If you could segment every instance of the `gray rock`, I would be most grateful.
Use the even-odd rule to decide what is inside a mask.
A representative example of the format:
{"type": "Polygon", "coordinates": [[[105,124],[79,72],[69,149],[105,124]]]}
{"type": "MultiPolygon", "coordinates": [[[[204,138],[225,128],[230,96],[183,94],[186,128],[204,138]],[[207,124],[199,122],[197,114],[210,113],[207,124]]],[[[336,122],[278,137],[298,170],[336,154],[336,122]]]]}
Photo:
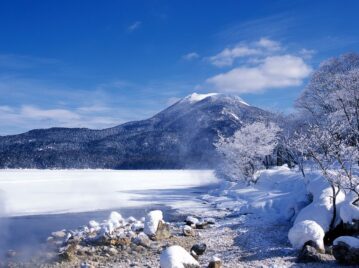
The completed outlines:
{"type": "Polygon", "coordinates": [[[195,236],[195,234],[196,234],[194,229],[187,225],[186,224],[183,228],[183,234],[186,236],[195,236]]]}
{"type": "Polygon", "coordinates": [[[151,241],[147,235],[144,233],[142,232],[138,234],[138,236],[132,239],[133,243],[136,243],[134,244],[138,245],[148,248],[151,246],[151,241]]]}
{"type": "Polygon", "coordinates": [[[155,236],[152,238],[155,240],[161,240],[166,239],[170,237],[171,237],[171,233],[170,226],[169,224],[162,221],[160,221],[157,228],[155,236]]]}
{"type": "Polygon", "coordinates": [[[56,239],[60,239],[65,238],[66,234],[67,236],[66,231],[66,230],[63,230],[54,232],[51,233],[52,237],[54,237],[56,239]]]}
{"type": "Polygon", "coordinates": [[[343,242],[338,242],[337,245],[333,245],[333,254],[335,258],[339,263],[349,265],[358,265],[359,263],[359,248],[354,248],[343,242]]]}
{"type": "Polygon", "coordinates": [[[71,261],[75,259],[76,258],[77,244],[75,243],[71,243],[66,246],[62,248],[60,248],[59,255],[60,261],[71,261]]]}
{"type": "Polygon", "coordinates": [[[208,268],[220,268],[222,267],[222,263],[220,259],[216,257],[213,257],[210,262],[208,266],[208,268]]]}
{"type": "Polygon", "coordinates": [[[214,225],[216,222],[217,221],[213,218],[205,218],[204,221],[211,225],[214,225]]]}
{"type": "Polygon", "coordinates": [[[208,222],[201,220],[203,221],[200,221],[195,225],[197,229],[206,229],[204,228],[208,227],[208,222]]]}
{"type": "Polygon", "coordinates": [[[199,221],[198,219],[192,216],[188,216],[185,221],[186,224],[190,226],[194,225],[193,226],[197,224],[199,221]]]}
{"type": "Polygon", "coordinates": [[[194,245],[193,245],[190,250],[191,255],[195,258],[197,259],[199,256],[203,255],[207,247],[208,246],[204,243],[199,243],[194,245]]]}
{"type": "Polygon", "coordinates": [[[298,262],[306,263],[313,262],[325,262],[331,259],[329,255],[323,254],[319,252],[318,251],[316,248],[310,245],[306,244],[307,245],[304,245],[298,256],[298,262]]]}

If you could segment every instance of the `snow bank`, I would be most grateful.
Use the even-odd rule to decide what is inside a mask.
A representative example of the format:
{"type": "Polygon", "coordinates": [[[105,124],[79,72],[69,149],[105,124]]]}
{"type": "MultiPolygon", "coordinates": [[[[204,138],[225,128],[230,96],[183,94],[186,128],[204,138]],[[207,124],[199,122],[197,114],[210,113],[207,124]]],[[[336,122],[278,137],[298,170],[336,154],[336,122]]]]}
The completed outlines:
{"type": "Polygon", "coordinates": [[[169,247],[161,253],[160,258],[160,267],[163,268],[185,268],[187,264],[187,266],[191,265],[194,267],[199,267],[199,263],[183,248],[179,246],[176,245],[174,246],[169,247]]]}
{"type": "Polygon", "coordinates": [[[353,202],[357,197],[354,193],[351,192],[346,195],[345,200],[341,206],[340,211],[340,216],[344,223],[349,223],[350,225],[353,221],[354,220],[359,220],[359,207],[352,204],[353,202]]]}
{"type": "Polygon", "coordinates": [[[148,236],[152,236],[155,235],[158,227],[159,222],[163,220],[163,215],[162,211],[158,210],[155,210],[148,213],[145,218],[144,231],[144,233],[148,235],[148,236]]]}
{"type": "MultiPolygon", "coordinates": [[[[310,181],[307,188],[309,193],[313,196],[313,202],[306,207],[302,209],[295,220],[294,225],[302,221],[309,220],[317,222],[321,226],[325,232],[329,231],[330,225],[332,219],[333,211],[333,205],[332,198],[333,194],[332,189],[327,181],[322,176],[318,176],[310,181]]],[[[336,201],[338,208],[341,202],[345,199],[345,194],[341,191],[338,195],[336,201]]],[[[337,216],[336,223],[339,223],[339,215],[337,216]]],[[[338,215],[339,211],[338,209],[338,215]]]]}
{"type": "MultiPolygon", "coordinates": [[[[333,192],[331,187],[327,180],[318,173],[316,172],[307,174],[308,185],[307,188],[308,192],[313,196],[313,200],[311,204],[302,209],[295,220],[293,226],[290,230],[288,236],[293,247],[298,249],[302,248],[305,242],[312,241],[317,243],[320,248],[324,249],[324,241],[323,243],[324,234],[329,230],[333,215],[333,192]],[[301,238],[301,231],[303,236],[301,238]]],[[[336,224],[340,223],[339,210],[341,204],[345,198],[344,192],[340,191],[336,198],[337,215],[335,223],[336,224]]]]}
{"type": "Polygon", "coordinates": [[[324,240],[325,233],[323,229],[319,224],[314,221],[309,220],[305,220],[298,223],[293,226],[290,230],[288,234],[288,237],[290,242],[295,249],[301,249],[306,242],[311,241],[315,242],[320,249],[324,250],[324,243],[323,238],[324,240]]]}
{"type": "Polygon", "coordinates": [[[257,183],[250,186],[247,186],[241,183],[226,182],[221,188],[212,193],[218,197],[208,196],[203,196],[206,200],[217,203],[217,207],[224,209],[230,209],[235,212],[242,213],[265,214],[266,218],[277,219],[282,219],[289,220],[294,218],[303,206],[304,207],[308,202],[306,185],[300,172],[290,169],[285,165],[283,166],[261,171],[257,173],[258,179],[257,183]]]}
{"type": "Polygon", "coordinates": [[[353,248],[359,248],[359,239],[355,237],[349,236],[343,236],[336,238],[333,243],[333,245],[338,245],[340,241],[348,245],[353,248]]]}

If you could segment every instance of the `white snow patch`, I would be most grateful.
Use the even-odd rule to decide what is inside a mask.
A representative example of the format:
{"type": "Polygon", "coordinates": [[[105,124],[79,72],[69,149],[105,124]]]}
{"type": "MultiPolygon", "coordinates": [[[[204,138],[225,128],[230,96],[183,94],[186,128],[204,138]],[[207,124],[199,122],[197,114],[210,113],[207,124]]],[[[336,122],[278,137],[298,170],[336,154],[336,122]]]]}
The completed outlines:
{"type": "Polygon", "coordinates": [[[201,94],[194,93],[184,98],[184,100],[185,100],[191,103],[195,103],[200,101],[208,97],[218,95],[218,93],[215,93],[201,94]]]}
{"type": "Polygon", "coordinates": [[[199,267],[199,263],[183,248],[180,246],[174,245],[176,246],[171,246],[169,247],[161,253],[160,258],[160,267],[163,268],[185,268],[187,264],[188,265],[193,265],[197,267],[199,267]]]}
{"type": "Polygon", "coordinates": [[[318,246],[320,248],[324,250],[324,243],[323,238],[324,240],[325,233],[322,227],[314,221],[309,220],[305,220],[298,223],[293,226],[290,230],[288,234],[288,237],[290,242],[295,249],[301,249],[306,242],[311,241],[315,242],[318,246]]]}
{"type": "Polygon", "coordinates": [[[155,235],[158,227],[159,222],[163,220],[163,214],[161,210],[155,210],[148,213],[145,218],[144,229],[144,233],[150,236],[155,235]]]}
{"type": "Polygon", "coordinates": [[[359,248],[359,239],[355,237],[349,236],[343,236],[336,238],[333,243],[333,245],[338,245],[340,241],[348,245],[353,248],[359,248]]]}
{"type": "Polygon", "coordinates": [[[359,220],[359,207],[352,204],[353,202],[357,197],[351,192],[346,195],[345,200],[341,206],[340,211],[340,216],[344,223],[349,223],[350,225],[353,221],[354,220],[359,220]]]}
{"type": "Polygon", "coordinates": [[[307,200],[305,183],[300,173],[285,166],[281,166],[259,172],[257,173],[258,179],[257,183],[247,186],[242,183],[226,183],[219,189],[213,193],[219,196],[206,196],[203,198],[211,202],[216,202],[218,208],[229,209],[241,213],[246,213],[263,214],[273,219],[291,219],[296,216],[302,207],[307,204],[307,200]]]}

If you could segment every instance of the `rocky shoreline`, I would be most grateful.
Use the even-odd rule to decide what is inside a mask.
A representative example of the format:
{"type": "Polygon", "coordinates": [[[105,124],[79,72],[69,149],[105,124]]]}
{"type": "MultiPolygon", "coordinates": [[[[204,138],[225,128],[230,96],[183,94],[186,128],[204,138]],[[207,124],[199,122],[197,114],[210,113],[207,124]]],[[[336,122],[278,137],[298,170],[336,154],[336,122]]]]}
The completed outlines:
{"type": "MultiPolygon", "coordinates": [[[[92,220],[87,224],[75,230],[62,230],[53,232],[48,238],[38,254],[25,261],[21,261],[21,255],[14,251],[8,251],[6,262],[1,263],[1,267],[106,267],[159,267],[159,262],[161,254],[168,248],[172,246],[179,246],[185,249],[189,256],[195,260],[201,262],[201,256],[206,250],[207,245],[203,241],[201,232],[211,228],[215,228],[216,220],[212,218],[207,218],[199,219],[189,215],[184,222],[165,222],[161,211],[150,211],[144,218],[138,219],[131,217],[124,219],[118,212],[112,212],[107,220],[100,223],[92,220]]],[[[219,268],[220,261],[216,256],[213,256],[213,267],[219,268]]]]}
{"type": "Polygon", "coordinates": [[[161,256],[166,255],[168,261],[172,255],[163,253],[173,246],[179,246],[187,253],[186,257],[196,261],[195,266],[182,266],[186,267],[239,267],[338,267],[338,264],[332,254],[323,254],[320,259],[315,262],[306,263],[298,261],[298,251],[294,250],[289,243],[287,235],[292,223],[285,221],[270,221],[266,218],[255,214],[237,214],[228,210],[212,207],[205,211],[188,216],[190,213],[176,215],[176,220],[167,223],[160,217],[148,217],[137,219],[130,217],[122,220],[116,212],[105,221],[100,223],[92,221],[76,230],[60,230],[51,234],[38,253],[25,261],[21,261],[21,254],[10,250],[6,259],[0,263],[0,267],[14,267],[31,268],[35,267],[50,268],[57,267],[61,268],[80,267],[160,267],[161,256]],[[153,226],[157,226],[155,233],[150,233],[153,226]],[[119,226],[114,226],[117,218],[119,226]],[[146,221],[151,223],[146,228],[146,221]],[[115,219],[113,224],[108,223],[115,219]]]}

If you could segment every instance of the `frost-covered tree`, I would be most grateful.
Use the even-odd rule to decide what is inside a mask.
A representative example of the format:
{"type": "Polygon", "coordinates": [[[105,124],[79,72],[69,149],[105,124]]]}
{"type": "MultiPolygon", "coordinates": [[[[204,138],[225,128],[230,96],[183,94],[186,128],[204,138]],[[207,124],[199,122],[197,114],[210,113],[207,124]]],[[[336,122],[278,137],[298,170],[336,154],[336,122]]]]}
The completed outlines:
{"type": "Polygon", "coordinates": [[[309,156],[318,166],[332,187],[333,191],[333,201],[334,213],[332,222],[334,225],[335,209],[335,199],[340,189],[354,192],[358,197],[353,203],[359,202],[359,196],[358,178],[353,170],[357,165],[359,157],[359,54],[347,54],[335,59],[331,59],[323,63],[318,70],[314,73],[310,82],[302,95],[298,100],[297,105],[301,110],[307,128],[297,132],[297,144],[301,145],[303,150],[303,154],[309,156]]]}
{"type": "Polygon", "coordinates": [[[223,156],[223,163],[219,170],[220,173],[231,180],[241,180],[249,182],[256,182],[255,172],[264,167],[264,158],[267,156],[272,154],[278,142],[278,136],[280,129],[275,123],[254,122],[254,123],[243,126],[240,130],[236,131],[232,137],[227,138],[221,137],[219,141],[216,145],[217,149],[223,156]]]}

